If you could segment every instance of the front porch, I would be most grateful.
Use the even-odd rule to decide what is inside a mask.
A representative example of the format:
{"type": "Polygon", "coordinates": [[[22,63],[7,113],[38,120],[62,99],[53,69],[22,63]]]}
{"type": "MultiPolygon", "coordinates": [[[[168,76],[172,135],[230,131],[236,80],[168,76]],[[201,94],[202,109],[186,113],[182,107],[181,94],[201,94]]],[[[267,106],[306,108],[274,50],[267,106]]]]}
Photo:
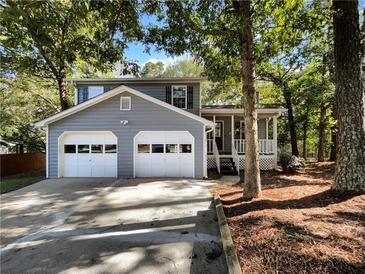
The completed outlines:
{"type": "MultiPolygon", "coordinates": [[[[240,170],[244,169],[245,159],[244,119],[242,109],[206,109],[202,108],[202,117],[214,122],[216,126],[211,131],[207,133],[207,168],[217,168],[219,173],[224,174],[238,174],[240,170]]],[[[260,169],[265,170],[275,169],[277,162],[277,119],[283,110],[281,109],[258,109],[258,142],[260,169]]]]}

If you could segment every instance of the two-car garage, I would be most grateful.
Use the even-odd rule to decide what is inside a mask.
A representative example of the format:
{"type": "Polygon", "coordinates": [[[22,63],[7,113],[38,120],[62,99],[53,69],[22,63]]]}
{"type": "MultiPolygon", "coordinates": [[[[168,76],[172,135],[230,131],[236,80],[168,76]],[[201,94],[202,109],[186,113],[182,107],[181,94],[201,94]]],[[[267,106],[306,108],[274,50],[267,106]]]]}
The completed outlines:
{"type": "MultiPolygon", "coordinates": [[[[141,131],[135,137],[133,141],[133,153],[134,177],[194,177],[194,138],[188,131],[141,131]]],[[[59,177],[118,177],[118,165],[123,165],[123,161],[118,161],[118,138],[111,132],[66,132],[60,136],[59,143],[59,177]]]]}

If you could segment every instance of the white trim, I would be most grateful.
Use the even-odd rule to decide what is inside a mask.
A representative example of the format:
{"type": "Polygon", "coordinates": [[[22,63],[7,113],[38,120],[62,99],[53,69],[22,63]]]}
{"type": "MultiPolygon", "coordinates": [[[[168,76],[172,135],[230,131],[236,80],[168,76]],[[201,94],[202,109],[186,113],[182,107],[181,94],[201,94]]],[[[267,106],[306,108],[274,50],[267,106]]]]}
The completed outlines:
{"type": "Polygon", "coordinates": [[[176,87],[185,87],[185,107],[183,108],[179,108],[182,109],[187,109],[187,91],[188,93],[187,88],[188,90],[187,85],[172,85],[171,88],[171,103],[174,107],[174,95],[173,97],[174,91],[173,92],[175,86],[176,87]]]}
{"type": "MultiPolygon", "coordinates": [[[[195,145],[195,137],[188,131],[162,131],[164,130],[160,131],[156,130],[158,131],[140,131],[134,136],[133,141],[133,178],[136,178],[135,173],[136,162],[135,155],[137,154],[137,150],[136,141],[137,137],[143,133],[155,133],[153,132],[161,133],[165,132],[174,133],[187,133],[193,138],[192,151],[194,156],[193,159],[193,178],[195,178],[195,160],[196,156],[195,145]]],[[[152,146],[150,146],[150,149],[152,149],[152,146]]],[[[180,153],[179,150],[178,148],[178,153],[180,153]]],[[[165,142],[164,145],[165,147],[165,142]]]]}
{"type": "Polygon", "coordinates": [[[119,152],[118,137],[111,131],[65,131],[63,132],[58,137],[58,150],[57,177],[60,178],[62,177],[63,173],[63,159],[61,159],[61,157],[63,154],[63,145],[62,140],[65,135],[70,134],[111,134],[116,138],[117,150],[116,148],[117,158],[117,177],[115,178],[118,178],[118,157],[119,159],[118,152],[119,152]]]}
{"type": "Polygon", "coordinates": [[[74,105],[76,106],[78,103],[78,90],[75,86],[74,91],[74,105]]]}
{"type": "Polygon", "coordinates": [[[207,178],[207,135],[206,128],[207,127],[203,126],[203,178],[207,178]]]}
{"type": "Polygon", "coordinates": [[[207,126],[213,127],[213,122],[181,109],[150,96],[136,90],[123,85],[121,85],[108,92],[102,94],[66,110],[52,116],[48,118],[35,123],[35,127],[43,127],[49,124],[62,119],[94,105],[110,98],[121,93],[126,92],[130,93],[161,106],[176,112],[187,117],[202,123],[207,126]]]}
{"type": "Polygon", "coordinates": [[[131,109],[131,96],[121,96],[120,99],[120,110],[123,111],[130,111],[131,109]],[[129,101],[129,105],[128,109],[122,109],[122,100],[124,99],[128,99],[129,101]]]}
{"type": "Polygon", "coordinates": [[[215,143],[215,137],[216,129],[215,124],[216,120],[216,116],[214,114],[213,117],[213,126],[214,124],[213,129],[213,139],[215,143]]]}
{"type": "Polygon", "coordinates": [[[231,149],[233,145],[234,147],[234,132],[235,134],[234,130],[235,132],[234,125],[234,115],[232,115],[231,118],[231,149]]]}
{"type": "Polygon", "coordinates": [[[46,178],[49,178],[49,163],[48,165],[49,157],[49,134],[48,125],[45,129],[46,137],[46,144],[45,148],[47,149],[45,149],[46,155],[46,178]]]}
{"type": "MultiPolygon", "coordinates": [[[[208,108],[204,108],[200,110],[202,114],[222,114],[231,115],[233,114],[244,115],[244,110],[242,109],[220,109],[208,108]]],[[[260,114],[267,114],[272,116],[277,115],[283,113],[287,111],[287,109],[281,108],[266,108],[264,109],[257,109],[257,113],[260,114]]]]}

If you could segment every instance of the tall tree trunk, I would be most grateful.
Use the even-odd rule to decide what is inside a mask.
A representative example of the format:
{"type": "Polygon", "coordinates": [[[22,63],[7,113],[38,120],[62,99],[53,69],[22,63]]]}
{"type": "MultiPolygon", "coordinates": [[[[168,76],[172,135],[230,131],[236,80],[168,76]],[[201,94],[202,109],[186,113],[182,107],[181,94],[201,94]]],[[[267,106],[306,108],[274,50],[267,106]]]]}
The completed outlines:
{"type": "Polygon", "coordinates": [[[332,188],[336,190],[347,191],[365,191],[365,121],[364,104],[365,100],[363,87],[361,79],[360,33],[359,28],[359,19],[358,2],[354,0],[352,1],[333,1],[334,48],[335,68],[335,77],[336,89],[335,93],[337,108],[336,108],[338,120],[337,147],[337,157],[334,183],[332,188]]]}
{"type": "Polygon", "coordinates": [[[286,106],[288,110],[288,121],[290,134],[291,144],[292,155],[299,156],[299,152],[297,142],[297,138],[296,127],[294,118],[293,109],[291,98],[291,93],[289,89],[289,87],[285,87],[284,85],[284,98],[286,102],[286,106]]]}
{"type": "Polygon", "coordinates": [[[67,93],[66,84],[63,79],[63,77],[58,79],[57,80],[58,87],[59,93],[59,97],[62,111],[67,109],[69,108],[68,99],[67,93]]]}
{"type": "Polygon", "coordinates": [[[240,14],[241,18],[240,41],[241,76],[242,78],[242,89],[244,96],[245,137],[245,170],[243,188],[244,188],[243,197],[249,199],[259,197],[261,193],[261,186],[259,164],[258,141],[257,111],[256,106],[256,92],[254,84],[255,80],[255,76],[253,48],[252,19],[251,18],[251,1],[240,1],[240,14]]]}
{"type": "Polygon", "coordinates": [[[337,144],[337,121],[336,108],[336,104],[333,104],[331,114],[332,117],[335,122],[331,127],[331,144],[330,159],[328,160],[332,161],[336,161],[337,156],[336,158],[337,144]]]}
{"type": "Polygon", "coordinates": [[[303,126],[303,157],[306,161],[307,157],[307,146],[306,146],[308,126],[308,113],[307,111],[303,126]]]}
{"type": "Polygon", "coordinates": [[[318,153],[317,158],[318,162],[323,162],[325,159],[325,135],[326,123],[327,125],[326,116],[326,110],[325,103],[322,102],[320,105],[320,114],[318,130],[319,134],[318,147],[318,153]]]}

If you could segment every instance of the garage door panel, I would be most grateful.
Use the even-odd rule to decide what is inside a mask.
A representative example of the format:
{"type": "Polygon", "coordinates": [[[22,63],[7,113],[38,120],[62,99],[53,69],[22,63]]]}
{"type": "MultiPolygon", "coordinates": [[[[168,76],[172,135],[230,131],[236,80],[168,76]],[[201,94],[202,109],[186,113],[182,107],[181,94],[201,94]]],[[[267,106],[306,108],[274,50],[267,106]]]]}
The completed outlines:
{"type": "MultiPolygon", "coordinates": [[[[65,145],[72,145],[76,146],[76,151],[73,153],[62,153],[62,163],[63,169],[62,176],[67,177],[117,177],[117,153],[106,153],[105,149],[105,145],[117,145],[117,138],[112,133],[100,132],[101,133],[77,132],[73,133],[69,131],[63,138],[61,142],[61,152],[65,145]],[[81,145],[86,145],[86,147],[78,147],[81,145]],[[80,153],[82,151],[85,153],[80,153]]],[[[72,150],[70,146],[68,150],[72,150]]]]}
{"type": "Polygon", "coordinates": [[[77,166],[72,164],[68,165],[65,165],[63,175],[65,177],[76,177],[78,176],[77,171],[77,166]]]}
{"type": "Polygon", "coordinates": [[[92,166],[91,171],[91,177],[106,177],[105,171],[105,167],[103,166],[92,166]]]}
{"type": "Polygon", "coordinates": [[[135,176],[140,177],[194,177],[194,153],[193,149],[194,143],[194,139],[189,132],[172,132],[167,131],[163,132],[142,132],[135,138],[135,176]],[[180,153],[180,144],[189,144],[192,148],[191,153],[180,153]],[[144,145],[144,147],[148,145],[152,148],[148,154],[148,149],[142,150],[145,153],[138,152],[138,145],[144,145]],[[157,146],[152,145],[159,145],[163,144],[163,153],[152,153],[157,146]]]}

